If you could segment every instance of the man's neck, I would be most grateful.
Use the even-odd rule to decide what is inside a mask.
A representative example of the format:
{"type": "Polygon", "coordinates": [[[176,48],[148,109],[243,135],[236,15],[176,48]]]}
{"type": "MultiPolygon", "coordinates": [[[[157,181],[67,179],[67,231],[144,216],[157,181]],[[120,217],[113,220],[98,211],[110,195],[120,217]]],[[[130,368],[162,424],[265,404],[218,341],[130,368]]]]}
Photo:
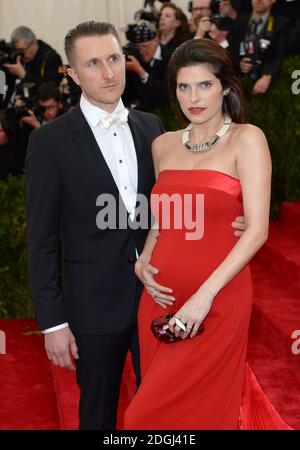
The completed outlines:
{"type": "Polygon", "coordinates": [[[115,103],[111,104],[106,104],[100,103],[95,101],[89,97],[84,93],[83,94],[83,95],[86,101],[92,105],[97,107],[109,113],[112,113],[115,109],[119,103],[120,99],[118,99],[115,103]]]}
{"type": "Polygon", "coordinates": [[[257,20],[265,16],[268,16],[270,14],[271,10],[269,8],[269,10],[262,12],[264,13],[259,13],[253,12],[252,17],[256,20],[257,20]]]}

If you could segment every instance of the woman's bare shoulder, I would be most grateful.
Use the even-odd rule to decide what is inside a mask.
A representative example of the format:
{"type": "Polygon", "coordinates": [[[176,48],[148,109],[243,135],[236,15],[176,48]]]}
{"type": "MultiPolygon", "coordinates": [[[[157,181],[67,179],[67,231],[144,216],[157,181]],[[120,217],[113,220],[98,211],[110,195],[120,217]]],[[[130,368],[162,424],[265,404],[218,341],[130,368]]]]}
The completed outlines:
{"type": "Polygon", "coordinates": [[[251,145],[251,146],[257,142],[262,141],[262,140],[266,141],[266,138],[264,132],[258,127],[249,123],[241,124],[234,123],[233,125],[232,132],[232,137],[235,141],[238,144],[251,145]]]}
{"type": "Polygon", "coordinates": [[[160,152],[162,151],[171,144],[177,141],[178,141],[179,136],[182,134],[183,130],[176,130],[178,131],[173,131],[167,132],[159,136],[153,141],[152,146],[152,151],[156,152],[160,152]]]}

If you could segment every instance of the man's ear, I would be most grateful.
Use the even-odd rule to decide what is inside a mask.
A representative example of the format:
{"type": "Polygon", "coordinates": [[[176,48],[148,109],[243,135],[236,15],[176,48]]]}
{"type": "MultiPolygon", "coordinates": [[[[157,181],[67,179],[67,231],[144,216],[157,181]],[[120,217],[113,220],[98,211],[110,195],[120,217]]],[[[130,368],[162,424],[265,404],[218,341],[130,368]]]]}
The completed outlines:
{"type": "Polygon", "coordinates": [[[68,74],[77,85],[80,86],[80,83],[76,70],[72,68],[67,68],[67,72],[68,74]]]}

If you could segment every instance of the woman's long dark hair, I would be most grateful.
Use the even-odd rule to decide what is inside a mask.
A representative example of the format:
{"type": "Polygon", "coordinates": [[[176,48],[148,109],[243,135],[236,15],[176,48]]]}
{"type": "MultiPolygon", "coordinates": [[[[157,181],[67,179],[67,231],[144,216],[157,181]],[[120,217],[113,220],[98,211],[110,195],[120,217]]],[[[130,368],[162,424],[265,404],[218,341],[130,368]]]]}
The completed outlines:
{"type": "Polygon", "coordinates": [[[229,89],[228,95],[224,96],[222,109],[223,113],[227,113],[231,117],[233,122],[240,123],[245,123],[245,114],[243,94],[239,80],[235,73],[233,65],[229,55],[226,50],[222,48],[219,44],[209,39],[191,39],[177,47],[170,59],[168,67],[168,79],[171,96],[172,101],[181,119],[187,120],[181,110],[176,97],[177,79],[178,71],[182,68],[205,63],[211,66],[213,74],[220,80],[223,90],[229,89]]]}

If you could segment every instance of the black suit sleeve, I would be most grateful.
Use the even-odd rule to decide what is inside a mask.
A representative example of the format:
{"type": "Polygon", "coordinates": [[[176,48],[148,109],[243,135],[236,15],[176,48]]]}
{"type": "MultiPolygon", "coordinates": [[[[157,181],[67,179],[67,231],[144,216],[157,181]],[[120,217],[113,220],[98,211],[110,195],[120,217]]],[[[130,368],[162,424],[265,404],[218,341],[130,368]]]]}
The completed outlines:
{"type": "Polygon", "coordinates": [[[59,284],[59,230],[61,191],[59,174],[51,148],[47,146],[47,142],[40,130],[31,134],[26,157],[26,197],[29,261],[29,276],[34,306],[41,329],[49,328],[66,322],[62,290],[59,284]]]}

